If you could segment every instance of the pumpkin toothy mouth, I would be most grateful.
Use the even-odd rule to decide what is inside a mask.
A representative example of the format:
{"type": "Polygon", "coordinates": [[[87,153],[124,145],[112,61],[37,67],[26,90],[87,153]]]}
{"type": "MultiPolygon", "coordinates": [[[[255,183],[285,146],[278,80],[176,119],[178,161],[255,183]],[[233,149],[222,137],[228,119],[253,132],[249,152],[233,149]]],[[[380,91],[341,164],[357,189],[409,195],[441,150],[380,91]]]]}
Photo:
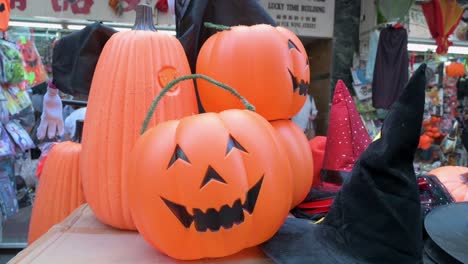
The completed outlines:
{"type": "Polygon", "coordinates": [[[193,222],[195,223],[195,229],[199,232],[205,232],[208,230],[216,232],[222,227],[225,229],[229,229],[236,225],[241,225],[244,221],[244,210],[251,215],[254,211],[257,200],[262,184],[264,176],[262,176],[258,182],[250,188],[250,189],[246,194],[246,201],[242,204],[241,199],[237,199],[231,206],[227,204],[222,206],[219,211],[213,208],[206,209],[206,212],[198,208],[193,208],[193,212],[191,215],[185,206],[173,202],[161,197],[161,198],[167,206],[185,228],[190,228],[193,222]]]}
{"type": "Polygon", "coordinates": [[[298,81],[298,77],[294,76],[292,72],[288,69],[288,71],[290,75],[293,89],[293,93],[297,91],[299,91],[299,95],[301,95],[305,96],[308,94],[309,84],[310,83],[307,83],[302,80],[298,81]]]}

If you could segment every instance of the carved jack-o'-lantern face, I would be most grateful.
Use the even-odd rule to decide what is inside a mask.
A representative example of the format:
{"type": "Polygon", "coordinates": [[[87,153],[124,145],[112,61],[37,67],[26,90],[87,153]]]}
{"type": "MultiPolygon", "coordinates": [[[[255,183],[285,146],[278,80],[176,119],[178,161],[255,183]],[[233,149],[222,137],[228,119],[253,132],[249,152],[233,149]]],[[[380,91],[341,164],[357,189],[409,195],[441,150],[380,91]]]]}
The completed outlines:
{"type": "Polygon", "coordinates": [[[292,197],[292,185],[291,174],[286,155],[271,125],[256,113],[245,110],[227,110],[219,114],[209,113],[185,118],[179,121],[166,122],[147,132],[138,140],[132,152],[128,176],[129,201],[133,220],[142,236],[156,248],[172,257],[179,259],[195,259],[207,257],[222,257],[261,243],[270,238],[282,224],[288,213],[292,197]]]}
{"type": "Polygon", "coordinates": [[[8,25],[10,18],[10,0],[0,0],[0,31],[5,31],[8,29],[8,25]]]}
{"type": "MultiPolygon", "coordinates": [[[[284,28],[264,25],[233,27],[229,30],[216,33],[206,41],[200,51],[197,61],[197,72],[211,77],[234,88],[256,107],[256,112],[269,120],[289,119],[299,112],[305,101],[309,86],[310,76],[307,54],[301,42],[294,33],[284,28]]],[[[218,112],[223,110],[235,108],[239,109],[243,106],[227,92],[219,89],[214,89],[213,85],[203,80],[197,81],[201,101],[206,111],[218,112]]]]}

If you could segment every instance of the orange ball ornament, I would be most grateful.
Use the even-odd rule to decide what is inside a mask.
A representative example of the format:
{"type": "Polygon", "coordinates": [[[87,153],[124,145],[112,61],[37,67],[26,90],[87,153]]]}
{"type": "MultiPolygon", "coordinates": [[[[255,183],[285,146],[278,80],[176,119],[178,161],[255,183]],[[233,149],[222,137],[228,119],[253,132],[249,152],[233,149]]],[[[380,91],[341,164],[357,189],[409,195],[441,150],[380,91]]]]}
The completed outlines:
{"type": "MultiPolygon", "coordinates": [[[[310,75],[308,58],[305,49],[299,39],[288,29],[261,24],[252,26],[235,26],[227,30],[216,33],[205,42],[200,51],[197,61],[197,73],[207,75],[234,88],[248,100],[256,106],[256,112],[270,121],[291,118],[298,113],[304,104],[309,87],[310,75]]],[[[229,109],[242,109],[242,104],[223,90],[215,89],[213,84],[199,79],[197,83],[200,99],[207,112],[218,112],[229,109]]]]}
{"type": "MultiPolygon", "coordinates": [[[[188,260],[226,256],[259,244],[271,238],[280,227],[288,215],[292,199],[292,186],[291,173],[286,154],[273,128],[264,118],[252,111],[232,109],[217,113],[205,113],[162,123],[144,133],[137,141],[131,155],[128,177],[128,196],[133,219],[139,232],[153,247],[175,259],[188,260]]],[[[154,107],[166,90],[155,101],[154,107]]],[[[142,130],[146,130],[146,122],[142,130]]],[[[148,116],[152,116],[151,110],[148,116]]]]}

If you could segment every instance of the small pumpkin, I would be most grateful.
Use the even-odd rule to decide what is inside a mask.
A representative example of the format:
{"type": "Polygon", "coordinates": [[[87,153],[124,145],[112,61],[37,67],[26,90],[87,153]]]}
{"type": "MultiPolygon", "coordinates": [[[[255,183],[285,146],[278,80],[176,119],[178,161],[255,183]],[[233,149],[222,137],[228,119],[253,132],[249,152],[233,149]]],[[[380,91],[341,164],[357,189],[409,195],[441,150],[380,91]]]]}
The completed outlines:
{"type": "MultiPolygon", "coordinates": [[[[291,171],[287,161],[287,157],[274,129],[264,118],[252,111],[232,109],[217,113],[206,113],[184,118],[180,120],[161,123],[146,132],[138,139],[132,152],[128,176],[129,203],[136,226],[141,235],[156,249],[176,259],[189,260],[230,255],[249,247],[257,245],[271,238],[286,219],[291,205],[292,195],[291,171]]],[[[213,81],[203,76],[193,75],[202,78],[213,81]]]]}
{"type": "Polygon", "coordinates": [[[50,228],[64,220],[69,214],[85,202],[85,198],[83,193],[80,169],[80,164],[81,144],[70,141],[67,141],[55,144],[49,152],[41,174],[41,176],[32,211],[28,239],[28,244],[32,243],[48,231],[50,228]]]}
{"type": "MultiPolygon", "coordinates": [[[[83,150],[82,163],[84,191],[88,202],[98,219],[107,224],[120,229],[135,229],[127,203],[126,192],[126,184],[124,175],[127,170],[127,163],[130,152],[139,135],[139,129],[144,119],[152,100],[168,82],[178,76],[189,74],[190,68],[183,47],[175,37],[163,33],[155,32],[151,6],[139,5],[134,30],[114,34],[106,44],[98,62],[94,75],[90,92],[83,137],[83,150]]],[[[164,99],[149,125],[154,126],[160,122],[184,117],[198,112],[193,82],[186,82],[173,88],[164,99]]]]}
{"type": "Polygon", "coordinates": [[[455,200],[457,202],[468,202],[468,168],[459,166],[445,166],[434,169],[427,174],[436,176],[439,180],[446,188],[455,200]]]}
{"type": "Polygon", "coordinates": [[[301,128],[296,125],[292,120],[279,120],[271,122],[271,124],[276,130],[278,134],[278,137],[283,145],[288,155],[288,159],[292,170],[293,188],[293,199],[292,208],[301,203],[309,193],[313,180],[314,167],[312,155],[307,138],[301,128]]]}
{"type": "MultiPolygon", "coordinates": [[[[290,119],[299,112],[305,102],[309,87],[310,74],[307,54],[300,40],[288,29],[261,24],[252,26],[236,26],[213,35],[204,43],[199,53],[197,61],[197,73],[207,75],[236,89],[248,100],[256,106],[256,112],[268,120],[290,119]]],[[[197,85],[201,102],[206,111],[215,112],[236,108],[241,110],[242,104],[230,96],[228,92],[214,88],[212,84],[203,80],[198,80],[197,85]]]]}

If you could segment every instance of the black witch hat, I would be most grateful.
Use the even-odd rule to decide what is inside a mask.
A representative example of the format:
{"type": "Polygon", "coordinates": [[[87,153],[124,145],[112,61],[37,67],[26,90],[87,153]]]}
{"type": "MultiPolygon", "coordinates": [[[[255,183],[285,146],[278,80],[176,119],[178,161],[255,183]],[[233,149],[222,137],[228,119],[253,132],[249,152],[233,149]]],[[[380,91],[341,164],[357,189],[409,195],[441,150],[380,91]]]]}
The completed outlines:
{"type": "Polygon", "coordinates": [[[324,221],[318,225],[303,219],[289,218],[276,235],[262,247],[265,253],[279,263],[383,263],[422,263],[422,249],[423,245],[421,212],[417,180],[412,166],[419,139],[424,109],[426,80],[425,75],[426,65],[422,65],[414,74],[399,99],[392,107],[384,122],[380,139],[372,143],[357,161],[351,173],[351,177],[343,186],[324,221]]]}
{"type": "Polygon", "coordinates": [[[53,84],[60,90],[65,93],[73,95],[88,95],[96,66],[101,53],[105,45],[110,38],[116,31],[112,28],[104,25],[100,22],[96,22],[80,30],[72,33],[62,38],[56,42],[53,53],[52,72],[53,70],[53,84]]]}
{"type": "Polygon", "coordinates": [[[424,253],[424,262],[428,264],[455,264],[468,263],[468,202],[460,202],[438,207],[431,211],[424,221],[425,230],[428,237],[425,242],[424,253]]]}

